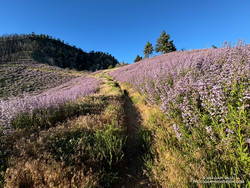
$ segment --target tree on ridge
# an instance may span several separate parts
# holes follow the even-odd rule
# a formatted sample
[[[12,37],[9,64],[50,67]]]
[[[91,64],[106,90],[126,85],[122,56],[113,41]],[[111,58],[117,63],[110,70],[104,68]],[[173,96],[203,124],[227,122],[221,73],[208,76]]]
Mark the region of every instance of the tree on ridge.
[[[152,43],[148,42],[147,42],[144,48],[144,54],[147,59],[151,54],[152,54],[154,49],[153,50],[153,46]]]
[[[156,52],[160,52],[164,54],[167,53],[171,52],[176,51],[176,48],[173,42],[173,40],[170,40],[170,35],[168,34],[164,31],[163,31],[160,36],[157,40],[157,43],[155,49]]]
[[[142,57],[138,55],[137,55],[134,61],[134,62],[138,62],[138,61],[142,60]]]

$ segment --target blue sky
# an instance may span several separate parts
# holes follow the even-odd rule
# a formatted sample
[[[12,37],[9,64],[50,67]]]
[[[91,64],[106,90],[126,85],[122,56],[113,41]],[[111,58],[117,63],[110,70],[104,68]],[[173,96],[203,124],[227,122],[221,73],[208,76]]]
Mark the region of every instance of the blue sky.
[[[40,34],[48,34],[61,39],[68,43],[81,48],[85,51],[91,50],[108,52],[115,56],[119,61],[132,62],[137,54],[143,55],[143,47],[148,40],[154,44],[162,30],[166,30],[170,35],[176,45],[177,49],[189,49],[208,48],[212,45],[220,46],[226,41],[234,43],[241,39],[248,43],[250,42],[250,0],[143,0],[39,0],[1,0],[0,5],[0,35],[18,33],[29,33],[34,32]]]

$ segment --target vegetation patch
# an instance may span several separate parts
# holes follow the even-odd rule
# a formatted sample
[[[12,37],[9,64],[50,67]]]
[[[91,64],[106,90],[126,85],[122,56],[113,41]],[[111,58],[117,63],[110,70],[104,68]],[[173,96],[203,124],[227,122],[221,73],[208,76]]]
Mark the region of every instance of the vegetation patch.
[[[82,187],[111,187],[117,185],[127,185],[140,184],[145,185],[148,183],[143,175],[143,158],[145,157],[149,147],[148,142],[151,137],[149,132],[140,128],[138,122],[132,120],[140,116],[129,116],[131,112],[135,113],[136,111],[130,98],[127,93],[122,91],[118,83],[103,75],[96,76],[103,80],[103,84],[100,89],[99,93],[55,108],[39,109],[31,113],[25,113],[21,114],[12,121],[12,125],[16,128],[10,135],[1,135],[0,139],[3,147],[1,150],[1,161],[3,161],[1,168],[1,185],[7,187],[38,187],[45,185],[48,187],[65,187],[69,186]],[[138,180],[131,179],[132,175]]]
[[[11,126],[16,129],[25,129],[26,131],[32,129],[36,129],[40,130],[43,129],[47,129],[57,123],[62,122],[70,118],[76,117],[81,115],[101,113],[103,109],[107,103],[107,98],[103,96],[102,96],[98,98],[94,97],[87,97],[83,100],[79,100],[78,102],[70,102],[56,107],[52,107],[43,109],[37,109],[35,110],[31,113],[27,112],[18,114],[11,122]]]
[[[206,186],[218,186],[222,187],[233,186],[250,186],[249,123],[249,63],[248,59],[250,46],[241,44],[235,47],[227,47],[220,49],[174,53],[142,61],[135,64],[124,67],[109,73],[119,81],[129,83],[128,88],[134,87],[146,100],[149,105],[149,110],[147,106],[139,105],[142,113],[146,120],[145,124],[153,134],[153,140],[151,147],[152,159],[146,161],[148,176],[152,181],[157,183],[163,187],[195,187],[202,186],[207,177],[211,177],[215,179],[222,179],[226,181],[219,184],[211,183]],[[138,104],[140,104],[140,98],[135,96],[131,98]]]
[[[121,98],[111,97],[101,96],[94,96],[79,100],[77,104],[67,104],[71,106],[62,106],[62,109],[68,109],[68,111],[57,111],[57,109],[43,110],[31,115],[20,115],[21,119],[16,119],[16,125],[18,125],[16,131],[7,137],[13,141],[8,148],[13,147],[13,152],[1,156],[1,160],[9,159],[9,163],[2,167],[1,169],[5,182],[6,187],[20,186],[22,185],[27,186],[31,185],[36,186],[41,186],[45,181],[45,185],[64,186],[71,184],[77,187],[85,186],[86,181],[90,186],[99,185],[108,187],[119,179],[119,170],[123,163],[124,159],[124,149],[126,142],[126,136],[123,125],[123,114],[122,116],[123,103]],[[38,170],[37,166],[44,166]],[[58,170],[62,171],[62,174],[58,174]],[[4,137],[1,137],[1,141],[4,141]],[[53,113],[56,116],[52,117]]]
[[[71,80],[71,79],[75,78],[80,75],[68,74],[65,70],[58,68],[29,62],[30,63],[20,63],[15,63],[0,64],[0,98],[7,99],[5,98],[12,97],[21,96],[26,93],[30,93],[35,94],[39,93],[47,89],[55,87],[60,85]],[[49,69],[50,71],[41,70],[45,68]]]

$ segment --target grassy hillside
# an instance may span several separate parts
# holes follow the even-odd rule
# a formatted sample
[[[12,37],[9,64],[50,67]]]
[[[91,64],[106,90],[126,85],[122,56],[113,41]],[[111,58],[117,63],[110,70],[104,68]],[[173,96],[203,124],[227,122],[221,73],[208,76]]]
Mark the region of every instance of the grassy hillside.
[[[236,47],[179,52],[175,52],[143,60],[137,63],[118,68],[95,72],[90,74],[73,71],[64,70],[30,62],[1,65],[4,70],[5,86],[3,91],[8,94],[9,82],[16,85],[11,90],[25,96],[0,100],[0,186],[11,187],[144,187],[250,187],[250,120],[249,113],[250,46],[240,45]],[[34,79],[28,88],[35,88],[32,95],[24,94],[25,89],[17,89],[19,85],[23,85]],[[65,83],[57,82],[57,78],[65,79]],[[53,78],[53,84],[45,78]],[[12,71],[12,66],[19,66]],[[41,75],[37,77],[31,75]]]
[[[95,75],[95,78],[102,81],[98,91],[93,95],[93,91],[88,93],[89,97],[81,97],[56,106],[54,105],[42,107],[32,110],[26,109],[13,118],[10,124],[11,132],[0,132],[0,165],[0,186],[11,187],[112,187],[116,186],[120,187],[124,185],[128,187],[135,185],[134,177],[136,180],[136,186],[144,187],[150,184],[147,179],[143,174],[143,162],[141,157],[146,155],[147,151],[146,143],[144,138],[147,137],[147,132],[138,127],[136,119],[139,118],[128,94],[121,89],[118,83],[112,80],[112,78],[105,74],[100,73]],[[136,114],[131,117],[131,113]]]
[[[0,37],[0,63],[7,62],[16,62],[24,60],[31,60],[42,63],[63,68],[67,68],[81,70],[88,70],[93,71],[95,70],[106,69],[109,67],[114,67],[118,62],[114,57],[108,54],[101,52],[92,52],[88,53],[84,52],[80,49],[69,45],[58,39],[55,39],[49,36],[45,35],[39,35],[32,34],[28,35],[9,35]]]

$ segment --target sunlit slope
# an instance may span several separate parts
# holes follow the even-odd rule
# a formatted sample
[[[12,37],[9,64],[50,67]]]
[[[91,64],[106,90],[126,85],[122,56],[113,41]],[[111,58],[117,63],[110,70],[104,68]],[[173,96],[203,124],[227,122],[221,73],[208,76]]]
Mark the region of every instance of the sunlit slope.
[[[25,95],[26,93],[33,94],[39,93],[47,89],[55,87],[70,80],[79,76],[84,75],[84,73],[62,69],[57,67],[41,64],[36,62],[28,61],[30,62],[24,61],[20,62],[14,62],[10,63],[0,64],[0,99],[5,99],[9,97],[13,97]]]
[[[117,69],[109,74],[119,81],[128,83],[130,87],[136,89],[142,96],[146,98],[148,104],[160,109],[164,114],[158,112],[149,116],[148,126],[152,131],[154,138],[151,147],[153,159],[149,158],[146,162],[149,176],[163,187],[193,187],[197,186],[197,182],[204,182],[207,177],[236,177],[239,184],[239,182],[244,186],[250,186],[250,156],[249,152],[250,140],[250,89],[249,85],[250,81],[250,46],[246,45],[239,45],[235,47],[227,47],[219,49],[211,49],[179,52],[175,52],[143,60],[137,63],[133,64]]]

